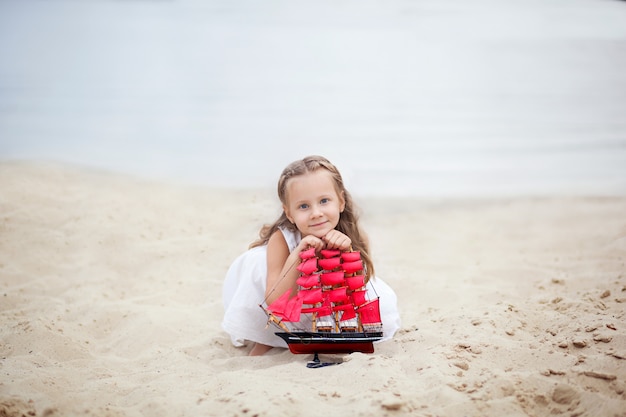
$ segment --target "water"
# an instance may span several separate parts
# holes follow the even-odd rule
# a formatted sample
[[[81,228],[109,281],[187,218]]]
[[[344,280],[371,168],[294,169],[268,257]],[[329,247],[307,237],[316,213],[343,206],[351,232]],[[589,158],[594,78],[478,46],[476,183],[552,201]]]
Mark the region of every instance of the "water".
[[[510,0],[430,1],[390,0],[304,1],[283,0],[255,1],[34,1],[0,0],[0,158],[61,161],[187,183],[241,187],[273,186],[285,164],[308,154],[324,154],[341,168],[354,194],[438,196],[498,195],[626,194],[626,56],[626,2],[606,0],[552,0],[517,2]]]

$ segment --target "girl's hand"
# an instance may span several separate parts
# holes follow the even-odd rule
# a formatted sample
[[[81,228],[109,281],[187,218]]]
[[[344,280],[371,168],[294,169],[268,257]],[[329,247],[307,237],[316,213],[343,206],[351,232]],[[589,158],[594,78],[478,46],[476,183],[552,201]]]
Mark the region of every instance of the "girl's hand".
[[[346,235],[334,229],[333,229],[322,238],[324,242],[327,249],[338,249],[344,251],[348,251],[351,247],[351,239]]]
[[[314,247],[316,251],[318,251],[325,248],[325,242],[313,235],[308,235],[303,237],[298,246],[296,252],[299,253],[312,247]]]

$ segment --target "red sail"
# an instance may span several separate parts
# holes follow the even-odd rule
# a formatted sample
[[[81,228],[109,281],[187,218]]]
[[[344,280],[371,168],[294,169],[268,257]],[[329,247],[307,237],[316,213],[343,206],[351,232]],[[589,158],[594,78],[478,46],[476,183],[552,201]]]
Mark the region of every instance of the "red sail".
[[[341,258],[346,262],[353,262],[361,259],[360,252],[356,251],[354,252],[345,252],[341,254]]]
[[[317,270],[317,260],[316,258],[312,258],[304,261],[298,265],[297,270],[305,274],[306,275],[310,275]]]
[[[284,318],[287,308],[287,304],[289,301],[291,294],[291,289],[289,289],[283,293],[283,294],[267,307],[267,309],[280,318]]]
[[[296,283],[300,286],[304,288],[309,288],[317,286],[320,284],[319,275],[315,274],[312,275],[303,275],[297,279]]]
[[[342,269],[347,273],[353,273],[359,271],[363,269],[363,265],[361,260],[357,260],[359,261],[349,262],[344,262],[342,265]]]
[[[341,288],[336,288],[331,290],[328,292],[329,296],[328,296],[330,301],[333,302],[338,303],[349,302],[349,299],[347,293],[347,287],[339,287]]]
[[[320,259],[319,258],[318,263],[321,268],[325,270],[332,270],[336,268],[340,265],[341,261],[341,258],[337,257],[333,257],[331,258],[324,259]]]
[[[332,250],[324,249],[320,251],[321,255],[325,258],[329,258],[339,256],[341,252],[338,250]]]
[[[302,290],[301,289],[300,294],[302,294],[304,304],[314,304],[322,302],[324,300],[321,288],[316,288],[318,289]]]
[[[367,290],[363,290],[359,291],[355,291],[351,293],[351,295],[352,303],[356,306],[360,306],[366,303],[367,302],[366,293],[367,295]]]
[[[281,296],[268,306],[268,310],[278,317],[287,322],[296,322],[300,321],[301,307],[303,303],[303,298],[301,294],[298,294],[294,297],[290,299],[291,291],[290,289],[281,295]]]
[[[322,284],[327,286],[331,286],[343,283],[344,281],[344,273],[341,271],[336,271],[338,272],[334,272],[324,273],[320,274],[320,279]]]
[[[314,307],[308,308],[304,308],[302,309],[302,313],[306,313],[308,314],[312,313],[316,313],[318,317],[322,317],[329,316],[332,314],[332,309],[329,302],[325,300],[323,305],[321,306]]]
[[[326,306],[321,306],[323,307],[302,308],[302,313],[308,314],[315,313],[320,317],[329,316],[332,314],[332,310],[330,307]]]
[[[353,307],[349,309],[346,309],[341,316],[341,321],[350,320],[355,318],[356,316],[356,312]]]
[[[365,277],[362,275],[355,275],[357,276],[346,277],[345,279],[349,289],[354,290],[358,289],[364,286],[365,284]]]
[[[354,306],[351,304],[337,304],[339,305],[334,305],[332,308],[333,311],[341,311],[354,310]]]
[[[299,322],[300,320],[301,310],[303,302],[303,298],[301,294],[297,294],[297,296],[290,299],[286,304],[285,313],[283,317],[284,321],[293,322]]]
[[[364,324],[381,324],[381,319],[379,307],[379,300],[378,298],[375,300],[373,300],[359,307],[358,308],[358,312],[361,318],[361,322]]]
[[[339,304],[341,305],[337,305],[333,306],[332,310],[338,312],[336,311],[341,311],[343,312],[341,316],[341,321],[345,320],[349,320],[354,318],[356,317],[356,313],[353,305],[351,304]]]
[[[307,259],[314,258],[315,256],[315,248],[313,247],[301,252],[300,253],[299,255],[301,259]]]

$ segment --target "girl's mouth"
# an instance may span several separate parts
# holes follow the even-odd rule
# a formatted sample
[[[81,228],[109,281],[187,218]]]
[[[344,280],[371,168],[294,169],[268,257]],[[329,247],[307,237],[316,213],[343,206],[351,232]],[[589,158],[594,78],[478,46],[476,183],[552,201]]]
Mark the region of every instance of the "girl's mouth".
[[[313,224],[309,227],[313,227],[314,228],[323,226],[327,223],[325,220],[324,222]]]

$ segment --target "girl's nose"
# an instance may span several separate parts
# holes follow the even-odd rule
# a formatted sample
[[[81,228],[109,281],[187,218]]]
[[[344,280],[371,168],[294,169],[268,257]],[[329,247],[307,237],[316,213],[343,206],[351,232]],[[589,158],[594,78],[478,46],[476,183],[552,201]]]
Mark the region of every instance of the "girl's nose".
[[[320,209],[319,205],[314,205],[313,208],[312,212],[312,216],[317,217],[321,215],[322,214],[322,210]]]

